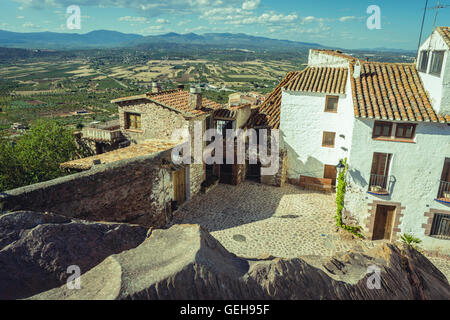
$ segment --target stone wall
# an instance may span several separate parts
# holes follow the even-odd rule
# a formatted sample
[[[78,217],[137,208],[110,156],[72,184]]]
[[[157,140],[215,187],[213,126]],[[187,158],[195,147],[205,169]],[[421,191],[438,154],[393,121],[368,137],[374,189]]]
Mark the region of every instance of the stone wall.
[[[170,150],[160,153],[116,162],[111,164],[99,165],[90,170],[49,181],[20,188],[0,194],[0,210],[5,211],[23,210],[44,211],[52,212],[72,218],[80,218],[92,221],[127,222],[140,224],[146,226],[163,226],[170,217],[170,202],[173,197],[172,175],[169,169],[161,169],[161,160],[170,158]]]
[[[153,139],[170,140],[173,132],[175,129],[188,128],[189,122],[180,113],[152,103],[137,103],[119,106],[119,112],[121,131],[127,139],[136,143],[139,143],[149,139]],[[125,112],[133,113],[137,113],[141,115],[141,130],[130,129],[126,129],[125,118]]]
[[[279,187],[283,187],[286,182],[287,172],[287,151],[283,150],[280,150],[279,159],[279,168],[278,172],[274,175],[262,175],[261,178],[261,183],[263,184],[275,186]]]
[[[191,164],[189,167],[189,183],[190,181],[189,190],[189,195],[188,199],[190,199],[196,196],[201,190],[201,184],[206,178],[206,174],[205,165],[203,164]]]

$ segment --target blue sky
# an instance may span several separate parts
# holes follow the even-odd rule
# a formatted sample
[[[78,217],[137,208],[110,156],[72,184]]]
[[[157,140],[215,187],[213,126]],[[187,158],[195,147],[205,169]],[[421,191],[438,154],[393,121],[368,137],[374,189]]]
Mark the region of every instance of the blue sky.
[[[146,35],[161,34],[169,32],[188,33],[226,32],[241,33],[280,39],[319,43],[325,45],[352,49],[382,47],[410,49],[416,50],[425,0],[235,0],[1,0],[0,21],[0,29],[19,32],[40,32],[44,31],[85,33],[101,29]],[[81,9],[81,30],[68,30],[66,24],[67,17],[66,8],[71,5],[78,5]],[[369,5],[377,5],[381,10],[381,29],[369,30],[365,24],[370,15],[366,12]],[[436,25],[450,25],[450,6],[439,11]],[[424,38],[432,31],[435,11],[427,11]],[[437,0],[429,0],[428,7],[436,6]],[[441,0],[441,4],[450,4],[450,0]]]

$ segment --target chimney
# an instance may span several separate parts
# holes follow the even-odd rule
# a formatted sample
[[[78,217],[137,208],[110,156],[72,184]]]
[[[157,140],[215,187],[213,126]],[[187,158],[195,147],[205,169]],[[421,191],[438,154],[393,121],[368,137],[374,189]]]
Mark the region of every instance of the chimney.
[[[355,79],[360,77],[361,73],[361,66],[360,61],[357,61],[354,67],[354,71],[353,76]]]
[[[197,110],[202,108],[202,98],[201,89],[197,87],[191,87],[189,96],[188,103],[189,108],[194,110],[195,109]]]
[[[152,82],[152,93],[158,93],[162,91],[160,86],[158,82]]]

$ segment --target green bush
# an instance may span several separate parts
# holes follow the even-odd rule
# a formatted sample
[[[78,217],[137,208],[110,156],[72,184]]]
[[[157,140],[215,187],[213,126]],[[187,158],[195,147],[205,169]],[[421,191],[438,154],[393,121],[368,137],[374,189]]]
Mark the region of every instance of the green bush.
[[[410,234],[407,234],[405,233],[400,236],[401,241],[406,244],[410,247],[416,250],[418,249],[417,243],[418,244],[420,244],[422,241],[419,239]]]
[[[347,188],[346,175],[348,168],[347,159],[345,159],[340,161],[344,165],[344,169],[339,172],[337,180],[336,202],[337,206],[337,212],[335,217],[336,221],[336,226],[341,228],[355,235],[360,238],[364,238],[361,233],[360,235],[361,227],[357,226],[349,226],[343,223],[342,218],[342,213],[344,206],[345,193]]]
[[[29,131],[15,141],[12,141],[5,137],[0,137],[0,191],[7,190],[31,184],[49,180],[62,176],[66,174],[60,167],[60,163],[62,163],[83,155],[78,148],[72,131],[52,121],[39,120],[33,125]]]

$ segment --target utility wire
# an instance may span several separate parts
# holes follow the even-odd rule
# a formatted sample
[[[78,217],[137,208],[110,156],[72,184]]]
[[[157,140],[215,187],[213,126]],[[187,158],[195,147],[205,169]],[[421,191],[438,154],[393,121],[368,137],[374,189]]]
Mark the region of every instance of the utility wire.
[[[418,47],[417,53],[419,53],[419,51],[421,43],[423,31],[424,25],[428,3],[429,0],[426,0],[422,22],[420,33]]]

